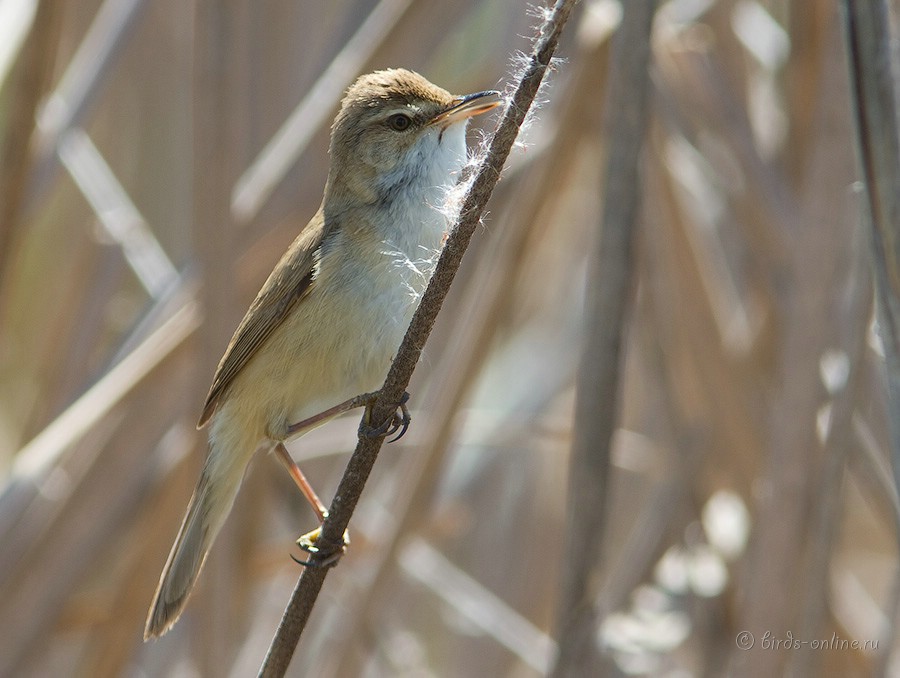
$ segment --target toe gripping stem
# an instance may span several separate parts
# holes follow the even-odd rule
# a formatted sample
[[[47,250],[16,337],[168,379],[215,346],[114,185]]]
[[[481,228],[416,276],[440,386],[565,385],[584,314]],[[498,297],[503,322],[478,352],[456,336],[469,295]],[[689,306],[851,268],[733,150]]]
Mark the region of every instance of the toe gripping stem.
[[[311,532],[304,535],[299,538],[296,543],[303,550],[310,554],[311,558],[305,561],[298,558],[291,554],[291,558],[298,564],[308,567],[315,567],[322,568],[327,567],[335,563],[343,556],[350,541],[348,533],[345,531],[340,545],[336,545],[333,549],[324,550],[318,546],[318,542],[321,536],[321,526]]]
[[[411,417],[407,404],[410,393],[404,392],[396,411],[379,426],[374,427],[369,424],[372,414],[372,406],[375,398],[366,405],[366,414],[359,428],[359,437],[374,438],[390,436],[400,431],[395,437],[386,442],[394,442],[403,437],[409,428]]]

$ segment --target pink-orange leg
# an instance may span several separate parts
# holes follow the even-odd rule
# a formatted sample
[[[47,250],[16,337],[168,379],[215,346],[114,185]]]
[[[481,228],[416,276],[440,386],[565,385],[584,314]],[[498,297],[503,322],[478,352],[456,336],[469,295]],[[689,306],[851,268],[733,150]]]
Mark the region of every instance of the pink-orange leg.
[[[288,437],[299,434],[317,426],[332,418],[350,410],[365,406],[367,410],[367,421],[370,408],[378,394],[373,392],[358,395],[315,415],[287,427]],[[391,435],[399,431],[398,435],[389,442],[393,442],[403,437],[407,430],[411,419],[407,405],[409,394],[404,393],[398,408],[401,411],[376,428],[367,424],[360,427],[360,434],[370,437],[375,437]]]
[[[349,542],[349,536],[346,530],[343,536],[343,544],[334,553],[322,554],[318,542],[321,531],[321,525],[327,516],[327,509],[317,495],[301,470],[288,452],[283,443],[279,442],[275,448],[275,453],[294,481],[314,510],[319,520],[320,527],[300,537],[297,541],[299,547],[319,558],[307,561],[300,560],[291,555],[292,559],[299,564],[312,567],[324,567],[334,563],[343,555]]]
[[[327,516],[327,510],[298,466],[288,452],[283,443],[279,442],[275,447],[275,453],[294,481],[314,510],[319,520],[320,527],[302,536],[297,540],[297,544],[304,550],[314,555],[321,554],[318,544],[322,524]],[[299,560],[291,554],[292,559],[300,565],[315,567],[324,567],[337,561],[344,553],[349,542],[349,535],[345,532],[343,538],[343,545],[333,553],[308,561]]]
[[[308,418],[294,424],[288,426],[288,435],[291,436],[298,434],[315,427],[330,419],[343,413],[371,403],[377,395],[376,393],[365,393],[354,397],[346,401]]]
[[[411,419],[406,403],[409,396],[405,392],[399,406],[400,413],[396,413],[380,426],[374,428],[368,424],[371,406],[378,393],[365,393],[357,396],[313,416],[289,426],[287,430],[288,436],[296,435],[315,427],[334,417],[358,407],[365,406],[368,414],[360,428],[360,435],[376,437],[399,433],[394,440],[398,439],[405,434]],[[327,509],[319,498],[299,467],[290,455],[282,442],[278,442],[275,447],[276,455],[315,512],[321,525],[328,514]],[[343,554],[350,539],[346,531],[343,536],[343,546],[332,554],[322,554],[318,545],[318,541],[321,531],[321,527],[300,537],[297,542],[302,549],[314,555],[321,556],[310,561],[302,561],[292,556],[295,561],[302,565],[324,567],[337,561]]]
[[[299,467],[288,452],[283,443],[279,442],[275,448],[275,452],[279,460],[286,469],[295,483],[312,507],[321,523],[327,515],[327,509],[319,498],[309,482]]]

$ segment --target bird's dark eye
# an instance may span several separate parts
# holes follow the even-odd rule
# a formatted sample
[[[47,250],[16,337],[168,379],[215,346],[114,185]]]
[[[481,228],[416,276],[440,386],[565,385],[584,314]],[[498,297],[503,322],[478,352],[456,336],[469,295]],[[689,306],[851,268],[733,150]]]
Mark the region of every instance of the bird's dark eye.
[[[399,113],[391,116],[387,121],[389,126],[395,131],[405,131],[411,124],[411,119],[407,114]]]

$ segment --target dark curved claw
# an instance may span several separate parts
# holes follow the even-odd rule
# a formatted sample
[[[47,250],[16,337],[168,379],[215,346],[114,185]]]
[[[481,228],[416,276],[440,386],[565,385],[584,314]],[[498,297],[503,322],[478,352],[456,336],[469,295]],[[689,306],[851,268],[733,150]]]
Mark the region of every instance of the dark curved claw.
[[[289,554],[292,560],[296,563],[303,566],[310,567],[320,567],[319,563],[312,560],[307,561],[301,560],[292,554]]]
[[[365,424],[361,424],[358,432],[360,436],[375,438],[385,436],[390,436],[399,431],[397,436],[386,442],[393,442],[403,437],[407,431],[412,418],[406,404],[410,397],[408,392],[404,392],[398,407],[399,412],[395,412],[392,416],[378,427],[370,427]],[[367,406],[367,414],[370,414],[371,404]]]
[[[391,443],[401,439],[406,433],[411,422],[411,416],[406,403],[408,399],[408,394],[404,392],[404,398],[399,406],[400,414],[395,413],[392,421],[393,425],[387,435],[391,435],[399,429],[399,435],[385,442]]]
[[[291,559],[298,564],[308,567],[324,568],[337,562],[343,555],[344,551],[341,549],[320,560],[313,558],[307,561],[301,560],[292,554],[290,554]]]
[[[372,427],[365,424],[361,424],[358,431],[360,437],[376,438],[388,435],[392,432],[391,426],[393,426],[394,418],[392,417],[377,427]]]

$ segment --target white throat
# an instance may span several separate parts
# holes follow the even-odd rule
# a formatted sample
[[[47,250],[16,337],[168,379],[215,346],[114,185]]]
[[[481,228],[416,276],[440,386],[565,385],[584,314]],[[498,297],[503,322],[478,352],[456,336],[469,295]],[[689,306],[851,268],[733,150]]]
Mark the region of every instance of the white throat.
[[[423,135],[391,172],[386,173],[379,183],[386,201],[389,217],[379,225],[386,254],[392,257],[396,264],[410,269],[409,282],[417,293],[421,293],[437,259],[449,224],[447,203],[448,193],[458,182],[466,161],[465,120],[442,130],[436,128]],[[422,277],[421,283],[416,283],[415,277]]]

